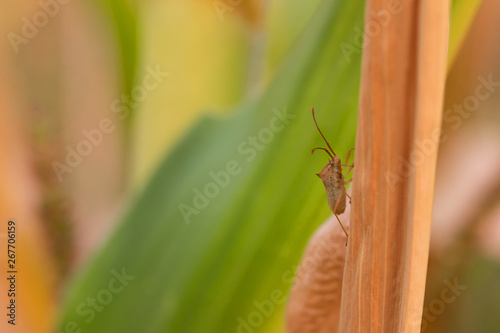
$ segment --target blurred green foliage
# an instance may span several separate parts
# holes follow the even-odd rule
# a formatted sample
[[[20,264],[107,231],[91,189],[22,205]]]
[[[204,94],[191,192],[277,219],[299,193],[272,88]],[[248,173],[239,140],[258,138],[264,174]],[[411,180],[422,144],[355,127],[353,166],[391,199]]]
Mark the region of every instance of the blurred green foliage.
[[[465,36],[483,0],[453,0],[451,10],[450,34],[449,47],[448,68],[451,67],[462,44]]]
[[[272,311],[264,313],[255,305],[277,298],[284,300],[291,286],[291,278],[310,235],[329,214],[322,183],[315,177],[327,161],[327,155],[309,155],[312,148],[324,145],[314,125],[311,115],[311,106],[316,108],[318,122],[339,156],[343,157],[354,145],[358,99],[361,49],[355,45],[356,27],[363,29],[364,0],[327,0],[322,3],[265,91],[258,99],[245,103],[228,118],[202,118],[165,159],[143,193],[136,198],[114,234],[98,254],[68,288],[60,320],[60,330],[64,332],[68,325],[75,325],[87,332],[233,332],[255,312],[261,312],[262,324],[252,326],[253,332],[275,331],[281,328],[283,302],[274,302]],[[122,7],[119,0],[109,0],[118,29],[122,46],[125,87],[130,90],[137,55],[135,22],[131,7]],[[110,292],[110,282],[121,269],[133,277],[120,292]],[[102,306],[99,311],[88,304],[88,297],[95,297]],[[357,49],[347,59],[340,45]],[[198,192],[217,192],[201,200]],[[224,184],[215,186],[214,175]],[[291,118],[279,120],[284,114],[291,114]]]
[[[354,26],[362,27],[363,1],[325,1],[276,77],[261,98],[245,105],[229,119],[202,119],[166,159],[148,187],[133,206],[116,233],[97,257],[71,287],[61,321],[61,327],[73,320],[90,332],[216,332],[234,331],[238,325],[237,317],[246,318],[255,309],[252,301],[268,300],[273,289],[281,290],[283,299],[290,287],[290,279],[310,233],[329,215],[322,186],[315,176],[328,160],[326,155],[310,156],[311,149],[323,144],[311,118],[311,107],[316,106],[318,120],[340,157],[354,144],[359,78],[360,52],[353,54],[349,64],[338,45],[344,42],[352,44],[355,35]],[[193,205],[194,189],[204,190],[206,184],[212,182],[209,173],[224,170],[230,161],[237,161],[241,170],[219,194],[187,224],[180,210],[180,204]],[[76,312],[81,302],[107,288],[113,268],[119,271],[123,268],[136,278],[106,306],[105,310],[88,323]],[[292,114],[294,118],[282,123],[284,127],[268,144],[261,141],[262,151],[241,153],[237,150],[250,150],[250,136],[257,136],[274,121],[275,112]],[[273,313],[278,316],[283,308],[281,303]],[[282,274],[292,273],[285,280]]]
[[[120,58],[117,66],[121,69],[122,77],[122,90],[128,94],[130,94],[135,83],[138,53],[138,42],[137,9],[135,1],[129,0],[107,0],[103,1],[97,1],[96,4],[101,5],[115,28],[119,49]],[[126,117],[127,122],[130,123],[132,117]]]

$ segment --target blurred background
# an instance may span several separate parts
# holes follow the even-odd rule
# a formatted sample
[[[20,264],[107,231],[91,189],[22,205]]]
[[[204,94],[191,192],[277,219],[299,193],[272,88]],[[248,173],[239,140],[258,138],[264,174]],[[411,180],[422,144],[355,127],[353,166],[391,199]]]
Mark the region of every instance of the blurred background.
[[[309,236],[329,215],[322,184],[315,178],[328,159],[320,154],[311,157],[310,149],[322,144],[311,117],[311,107],[316,107],[318,122],[341,158],[354,144],[362,46],[357,41],[363,26],[364,0],[266,0],[168,0],[128,1],[27,0],[9,4],[0,16],[2,38],[0,58],[0,198],[2,274],[6,271],[7,220],[12,219],[17,222],[18,305],[15,329],[2,315],[0,332],[198,332],[282,332],[283,311],[293,275]],[[431,248],[422,332],[494,332],[500,329],[500,202],[500,62],[500,41],[497,36],[500,4],[497,0],[455,0],[452,4],[451,42],[443,124],[445,137],[439,150]],[[0,303],[9,304],[7,280],[0,279]]]

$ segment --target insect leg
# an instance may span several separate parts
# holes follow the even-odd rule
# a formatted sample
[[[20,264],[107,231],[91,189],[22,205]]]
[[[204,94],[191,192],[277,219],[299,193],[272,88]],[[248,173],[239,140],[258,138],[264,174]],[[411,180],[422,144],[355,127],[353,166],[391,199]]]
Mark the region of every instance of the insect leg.
[[[351,203],[352,199],[349,194],[348,195],[346,191],[345,193],[346,195],[349,199],[349,203]]]
[[[354,168],[354,164],[350,165],[348,171],[342,176],[347,176],[352,170]]]
[[[348,164],[351,152],[356,148],[353,148],[349,150],[347,156],[346,155],[346,159],[345,163]]]
[[[344,176],[346,176],[351,172],[354,167],[354,163],[353,163],[350,165],[348,164],[351,153],[355,148],[353,148],[349,150],[346,157],[345,164],[340,165],[343,166],[349,167],[348,171],[346,172]]]
[[[340,201],[340,196],[338,196],[335,207],[334,211],[334,215],[335,215],[345,234],[347,238],[346,243],[347,246],[348,234],[345,229],[337,214],[335,213],[337,209],[338,205]],[[345,190],[344,191],[345,193]]]
[[[338,216],[338,215],[334,213],[334,214],[336,217],[343,230],[346,235],[346,245],[347,247],[348,239],[348,235]]]

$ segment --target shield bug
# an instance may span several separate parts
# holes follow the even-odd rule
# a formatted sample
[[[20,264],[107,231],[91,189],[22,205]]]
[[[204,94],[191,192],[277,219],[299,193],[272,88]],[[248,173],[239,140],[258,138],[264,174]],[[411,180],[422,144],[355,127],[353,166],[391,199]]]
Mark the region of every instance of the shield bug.
[[[317,150],[323,150],[329,155],[331,159],[325,166],[317,176],[320,177],[324,185],[327,195],[328,206],[336,217],[348,239],[348,234],[338,216],[344,212],[346,207],[346,196],[350,198],[345,189],[345,185],[351,182],[353,180],[345,181],[345,177],[352,171],[354,164],[348,165],[350,155],[354,148],[349,151],[346,158],[346,164],[342,164],[341,160],[334,152],[329,143],[321,131],[315,118],[314,109],[313,107],[312,112],[313,119],[318,130],[325,142],[329,150],[323,147],[319,147],[312,150],[312,154]],[[349,167],[345,175],[342,172],[342,167]]]

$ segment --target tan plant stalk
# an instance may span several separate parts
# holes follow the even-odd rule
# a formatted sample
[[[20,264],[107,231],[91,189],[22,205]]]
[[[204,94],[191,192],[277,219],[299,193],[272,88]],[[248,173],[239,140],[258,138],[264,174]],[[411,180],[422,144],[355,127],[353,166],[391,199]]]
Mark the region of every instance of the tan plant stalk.
[[[397,15],[393,15],[389,24],[372,37],[363,50],[361,93],[357,135],[350,232],[343,284],[339,332],[420,332],[428,255],[435,170],[441,123],[449,24],[449,2],[445,0],[367,0],[366,13],[383,11],[399,1],[401,9]],[[365,15],[365,29],[369,29],[373,16]]]
[[[286,311],[286,333],[333,333],[337,331],[339,321],[342,284],[346,252],[345,235],[336,218],[332,215],[315,233],[310,240],[294,280]],[[342,216],[343,224],[348,227],[346,216]]]

